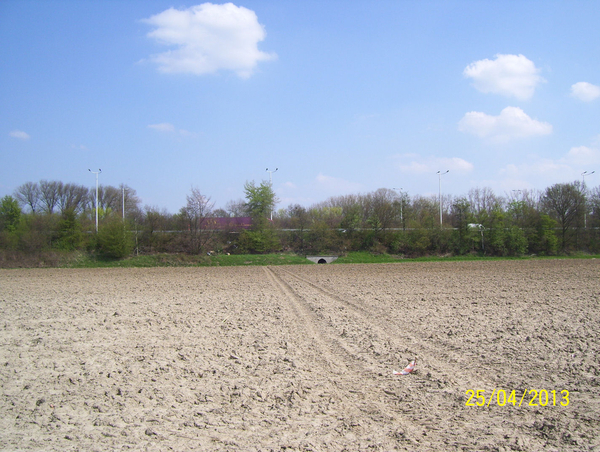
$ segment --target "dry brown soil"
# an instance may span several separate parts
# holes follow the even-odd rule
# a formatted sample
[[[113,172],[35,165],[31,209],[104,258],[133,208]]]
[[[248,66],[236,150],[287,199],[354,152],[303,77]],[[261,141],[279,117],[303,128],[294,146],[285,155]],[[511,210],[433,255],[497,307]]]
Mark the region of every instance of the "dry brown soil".
[[[511,450],[600,451],[600,260],[525,260],[514,261],[208,268],[135,269],[66,269],[0,270],[0,386],[0,450],[151,450],[249,451],[470,450]],[[417,355],[416,371],[406,376],[392,375]],[[500,406],[497,391],[514,392],[516,399]],[[484,390],[485,406],[479,406],[468,390]],[[546,395],[532,399],[542,389]]]

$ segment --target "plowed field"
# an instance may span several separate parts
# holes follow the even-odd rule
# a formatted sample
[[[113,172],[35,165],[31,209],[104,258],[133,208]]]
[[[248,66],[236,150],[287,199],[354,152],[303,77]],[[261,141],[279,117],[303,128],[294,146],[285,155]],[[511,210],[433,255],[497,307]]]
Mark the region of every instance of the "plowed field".
[[[517,261],[205,268],[75,270],[71,269],[0,270],[0,386],[0,450],[195,450],[206,451],[513,450],[600,451],[600,260],[525,260]],[[407,375],[393,375],[416,357],[416,371]]]

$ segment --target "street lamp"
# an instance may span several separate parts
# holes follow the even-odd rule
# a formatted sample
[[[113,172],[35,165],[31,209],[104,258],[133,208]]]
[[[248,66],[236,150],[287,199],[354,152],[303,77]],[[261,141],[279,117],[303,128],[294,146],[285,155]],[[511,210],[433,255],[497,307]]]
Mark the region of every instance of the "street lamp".
[[[96,175],[96,192],[95,213],[95,219],[96,233],[98,233],[98,176],[100,172],[101,174],[101,169],[98,169],[98,171],[91,171],[91,168],[87,170]]]
[[[266,171],[269,172],[270,176],[270,185],[272,190],[272,173],[277,172],[278,170],[278,168],[275,169],[270,171],[269,168],[266,168]],[[273,211],[271,209],[270,218],[272,222],[272,215]]]
[[[392,188],[395,190],[399,190],[400,194],[400,210],[401,224],[403,224],[403,199],[402,188]]]
[[[587,172],[589,171],[583,171],[585,172],[581,173],[583,181],[583,188],[585,191],[585,178],[586,174],[588,176],[595,173],[595,171]]]
[[[590,172],[586,171],[585,171],[581,174],[583,179],[582,188],[585,197],[585,192],[586,188],[585,185],[585,176],[588,175],[588,176],[595,173],[595,170]],[[584,229],[587,229],[587,206],[584,206]]]
[[[442,204],[441,185],[441,176],[448,173],[450,171],[448,170],[444,172],[438,171],[437,173],[439,177],[439,200],[440,220],[440,226],[442,226]]]

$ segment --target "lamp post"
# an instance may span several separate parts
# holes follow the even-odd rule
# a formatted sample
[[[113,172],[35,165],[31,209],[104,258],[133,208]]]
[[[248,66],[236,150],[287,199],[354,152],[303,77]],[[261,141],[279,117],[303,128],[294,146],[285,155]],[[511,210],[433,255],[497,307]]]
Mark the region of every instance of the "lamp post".
[[[403,199],[402,188],[392,188],[395,190],[399,190],[400,194],[400,211],[401,223],[403,226]]]
[[[98,169],[98,171],[91,171],[91,169],[88,169],[88,171],[96,175],[96,190],[95,211],[95,223],[96,233],[98,233],[98,176],[100,172],[101,174],[101,169]]]
[[[278,170],[278,168],[275,169],[270,171],[269,168],[266,168],[266,171],[269,172],[270,176],[270,185],[272,190],[272,173],[277,172]],[[271,209],[270,216],[271,222],[272,220],[272,215],[273,211]]]
[[[440,220],[440,226],[442,226],[442,204],[441,185],[441,176],[448,173],[449,171],[450,170],[446,170],[445,172],[438,171],[437,173],[439,177],[439,200]]]
[[[586,186],[585,185],[585,176],[588,175],[588,176],[595,173],[595,170],[590,172],[586,171],[585,170],[582,174],[581,173],[583,182],[582,183],[582,189],[585,195]],[[587,206],[584,206],[584,229],[587,229]]]

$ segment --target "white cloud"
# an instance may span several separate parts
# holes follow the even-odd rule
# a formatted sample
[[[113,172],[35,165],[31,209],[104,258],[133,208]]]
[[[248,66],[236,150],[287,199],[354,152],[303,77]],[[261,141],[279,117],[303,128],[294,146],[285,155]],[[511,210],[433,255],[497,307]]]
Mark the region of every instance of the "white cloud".
[[[600,87],[586,82],[579,82],[571,85],[571,95],[585,102],[590,102],[600,97]]]
[[[26,132],[18,130],[14,130],[9,133],[9,137],[10,135],[11,137],[23,140],[28,140],[31,138],[30,137]]]
[[[486,59],[477,61],[467,66],[463,72],[464,76],[473,79],[474,87],[478,90],[484,93],[491,93],[514,97],[520,100],[525,100],[529,99],[533,96],[536,86],[545,79],[538,75],[540,70],[535,67],[534,63],[522,55],[507,55],[497,54],[495,60]]]
[[[567,181],[580,180],[582,171],[588,169],[592,170],[595,168],[589,166],[600,164],[600,149],[584,146],[572,147],[566,154],[559,158],[554,159],[542,157],[535,155],[529,156],[527,161],[521,162],[517,164],[509,164],[499,170],[499,174],[509,180],[536,180],[539,185],[550,185],[559,181]]]
[[[182,10],[170,8],[143,21],[157,28],[147,35],[162,44],[174,47],[174,49],[152,56],[151,60],[159,66],[159,71],[167,73],[188,73],[198,75],[213,73],[223,69],[233,71],[243,78],[249,77],[253,72],[258,62],[273,59],[276,55],[263,52],[257,49],[258,42],[265,40],[266,32],[259,22],[254,11],[228,3],[220,5],[205,3]]]
[[[528,137],[533,136],[547,135],[552,133],[552,127],[549,123],[541,122],[531,118],[518,107],[507,107],[501,111],[500,116],[493,116],[480,112],[475,111],[466,113],[463,118],[459,121],[458,126],[460,131],[478,136],[484,138],[488,138],[496,142],[505,142],[511,139]]]
[[[321,173],[319,173],[316,178],[316,182],[318,187],[326,191],[326,192],[341,193],[355,192],[361,190],[361,184],[351,182],[343,179],[325,175]]]
[[[574,147],[570,149],[563,161],[568,161],[578,165],[583,165],[600,164],[600,150],[592,148],[585,146],[580,146],[578,147]]]
[[[458,157],[444,158],[431,156],[423,157],[417,154],[405,154],[394,157],[398,161],[397,165],[402,172],[414,174],[434,173],[440,171],[450,170],[450,171],[464,174],[472,171],[474,167],[472,163]]]
[[[175,128],[173,124],[167,123],[161,123],[157,124],[147,125],[149,126],[147,127],[161,132],[165,132],[169,133],[175,131]]]
[[[158,124],[154,124],[148,125],[148,127],[162,133],[175,133],[185,137],[192,137],[197,135],[184,129],[177,129],[173,124],[167,123],[160,123]]]

